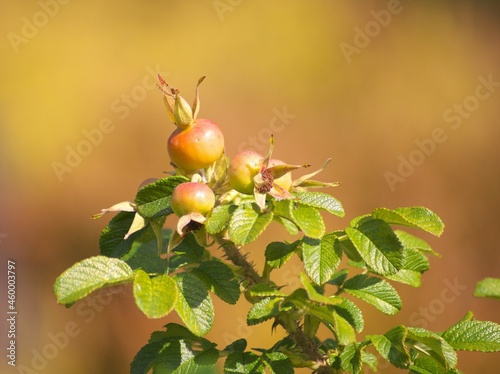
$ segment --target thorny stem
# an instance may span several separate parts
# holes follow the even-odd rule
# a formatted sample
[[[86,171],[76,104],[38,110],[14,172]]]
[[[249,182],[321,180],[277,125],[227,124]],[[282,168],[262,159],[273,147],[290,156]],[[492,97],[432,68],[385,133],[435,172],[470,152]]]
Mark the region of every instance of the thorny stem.
[[[257,284],[262,282],[262,279],[257,272],[254,267],[252,263],[247,260],[247,256],[242,254],[237,246],[232,242],[221,237],[215,237],[216,242],[220,245],[224,252],[226,258],[230,261],[235,265],[241,267],[243,270],[245,279],[250,283],[249,285]]]
[[[301,349],[305,355],[313,361],[319,366],[315,373],[322,374],[333,374],[333,370],[328,363],[328,359],[317,349],[317,346],[314,341],[305,334],[301,327],[297,327],[295,331],[289,335]]]
[[[294,321],[292,322],[293,326],[290,326],[290,324],[280,320],[276,322],[283,327],[301,350],[310,360],[316,362],[317,366],[316,373],[321,374],[334,374],[333,368],[328,363],[328,359],[318,349],[318,347],[314,340],[308,337],[300,326]],[[265,281],[256,271],[252,263],[247,260],[247,256],[241,253],[239,248],[234,243],[219,236],[215,236],[215,240],[221,247],[225,253],[225,257],[235,265],[241,267],[243,270],[244,276],[250,285],[261,283]]]

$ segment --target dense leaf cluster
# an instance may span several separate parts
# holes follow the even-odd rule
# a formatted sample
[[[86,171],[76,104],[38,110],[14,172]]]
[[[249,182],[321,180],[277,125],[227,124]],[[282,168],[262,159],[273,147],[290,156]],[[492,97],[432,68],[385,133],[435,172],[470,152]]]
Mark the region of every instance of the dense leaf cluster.
[[[422,274],[429,269],[428,255],[437,255],[425,241],[405,231],[400,227],[415,228],[439,237],[445,226],[436,214],[424,207],[386,208],[375,209],[372,213],[353,219],[345,229],[327,232],[322,213],[345,216],[340,201],[325,193],[302,190],[293,191],[293,198],[281,200],[268,197],[265,209],[261,209],[250,196],[223,201],[212,210],[203,226],[209,243],[216,243],[212,251],[201,245],[192,231],[184,232],[181,241],[166,254],[165,248],[173,233],[163,228],[166,216],[173,213],[169,203],[173,188],[188,180],[182,176],[170,176],[140,188],[134,202],[118,204],[106,211],[119,211],[110,221],[100,236],[100,255],[83,260],[65,271],[56,281],[54,287],[58,302],[69,306],[100,288],[132,282],[134,298],[138,308],[149,318],[161,318],[175,310],[185,326],[170,323],[161,331],[154,332],[149,341],[137,354],[131,365],[131,374],[144,374],[153,369],[153,373],[213,373],[222,358],[224,373],[294,373],[294,367],[308,367],[320,373],[348,372],[360,373],[364,365],[375,370],[379,357],[413,373],[458,373],[456,350],[500,351],[500,324],[475,320],[471,312],[445,331],[438,333],[419,328],[398,326],[380,335],[370,335],[358,342],[358,335],[364,328],[363,313],[356,303],[358,299],[389,315],[399,313],[403,302],[391,282],[420,287]],[[288,335],[270,348],[248,350],[245,339],[239,339],[223,349],[203,337],[212,327],[215,316],[212,294],[229,304],[235,304],[243,293],[251,304],[246,319],[249,326],[272,320],[274,328],[284,328]],[[265,268],[259,274],[239,251],[240,247],[255,241],[272,222],[283,225],[291,234],[299,237],[293,242],[270,242],[265,249]],[[294,255],[303,263],[303,272],[299,274],[301,286],[287,294],[272,279],[273,271],[286,265]],[[321,341],[316,335],[321,324],[331,331],[331,338]],[[350,268],[339,268],[345,262]]]

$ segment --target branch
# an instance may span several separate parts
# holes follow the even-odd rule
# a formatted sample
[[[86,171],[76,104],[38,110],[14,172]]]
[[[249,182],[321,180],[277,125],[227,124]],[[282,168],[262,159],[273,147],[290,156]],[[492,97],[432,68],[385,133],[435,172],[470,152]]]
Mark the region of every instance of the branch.
[[[230,261],[235,265],[241,267],[246,280],[248,281],[250,285],[261,283],[262,279],[255,269],[252,263],[247,260],[247,256],[242,254],[239,249],[234,243],[219,236],[215,236],[216,242],[220,245],[224,252],[226,258]]]
[[[316,372],[319,374],[334,374],[332,367],[328,364],[328,358],[319,351],[317,346],[313,339],[309,338],[295,320],[291,323],[295,326],[290,326],[282,320],[277,320],[278,324],[282,326],[302,351],[310,360],[315,362],[317,367]],[[214,236],[216,241],[224,251],[225,257],[235,265],[241,267],[245,278],[249,283],[251,285],[264,282],[262,278],[255,269],[252,263],[247,260],[247,256],[240,252],[240,248],[231,241],[218,236]]]
[[[300,326],[296,327],[294,332],[292,334],[282,323],[282,325],[290,334],[290,336],[297,345],[308,358],[316,363],[318,368],[316,369],[316,373],[321,374],[333,374],[333,368],[329,365],[328,358],[319,351],[317,346],[313,339],[309,338],[304,332]]]

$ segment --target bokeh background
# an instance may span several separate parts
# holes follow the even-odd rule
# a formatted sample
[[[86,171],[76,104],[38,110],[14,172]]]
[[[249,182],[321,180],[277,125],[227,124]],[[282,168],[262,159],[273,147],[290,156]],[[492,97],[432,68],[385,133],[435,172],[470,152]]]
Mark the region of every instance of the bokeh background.
[[[405,305],[397,316],[385,317],[369,305],[362,305],[367,325],[361,335],[384,332],[398,323],[441,331],[472,309],[478,319],[500,321],[499,302],[473,297],[474,284],[485,276],[500,277],[500,254],[498,246],[500,157],[499,153],[500,63],[500,4],[495,1],[299,1],[291,0],[115,1],[44,0],[3,3],[0,7],[0,262],[2,310],[6,311],[6,263],[9,258],[17,264],[17,368],[9,367],[2,353],[0,373],[127,373],[133,357],[154,330],[177,318],[174,314],[162,320],[148,320],[135,308],[129,287],[102,293],[69,309],[57,304],[51,288],[56,277],[76,261],[98,254],[98,236],[110,217],[93,222],[91,215],[116,202],[133,198],[139,183],[150,177],[161,177],[169,162],[164,142],[174,127],[169,122],[159,92],[153,87],[158,72],[191,99],[198,77],[208,76],[201,88],[201,116],[217,121],[225,133],[227,154],[234,155],[238,150],[252,148],[264,151],[273,125],[276,139],[275,156],[295,164],[307,162],[318,168],[328,156],[334,158],[321,179],[343,183],[332,193],[344,203],[346,218],[326,218],[329,229],[346,228],[350,219],[378,207],[425,205],[439,214],[447,225],[441,239],[423,235],[444,257],[431,259],[431,271],[425,274],[421,289],[397,285]],[[270,323],[247,329],[243,320],[249,306],[244,300],[231,308],[216,300],[216,323],[208,337],[223,346],[230,341],[244,336],[252,347],[269,347],[280,331],[272,337]],[[459,353],[459,367],[466,373],[498,373],[500,354]],[[260,256],[267,241],[287,238],[283,229],[275,226],[247,250]],[[299,264],[291,262],[289,270],[280,274],[282,282],[296,288]],[[2,319],[1,349],[8,344]],[[403,372],[380,365],[383,373]],[[418,144],[428,144],[427,153],[419,152]]]

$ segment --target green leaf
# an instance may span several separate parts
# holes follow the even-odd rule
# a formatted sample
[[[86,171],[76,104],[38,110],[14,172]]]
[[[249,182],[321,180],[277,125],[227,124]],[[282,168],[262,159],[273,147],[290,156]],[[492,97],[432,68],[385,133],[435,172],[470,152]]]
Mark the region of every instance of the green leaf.
[[[131,281],[134,276],[132,269],[124,261],[117,259],[104,256],[95,256],[78,262],[61,274],[56,280],[54,286],[54,291],[58,302],[62,304],[72,304],[88,295],[95,290],[104,287]]]
[[[215,346],[215,344],[204,338],[194,335],[189,329],[182,325],[175,323],[170,322],[164,326],[167,331],[163,331],[157,332],[163,337],[169,337],[182,338],[187,341],[194,343],[203,349],[207,349]]]
[[[388,315],[394,315],[402,308],[402,301],[394,287],[382,279],[375,277],[371,277],[365,274],[359,274],[346,281],[343,287],[346,292],[363,300],[371,304],[384,313]]]
[[[402,267],[397,273],[392,275],[388,275],[387,278],[391,280],[400,282],[415,287],[419,287],[421,284],[421,274],[429,269],[429,261],[427,257],[420,251],[416,249],[412,248],[406,248],[406,246],[403,250],[403,260]]]
[[[201,336],[205,335],[212,327],[214,319],[214,308],[210,297],[203,282],[193,274],[187,272],[174,275],[174,278],[177,283],[179,292],[175,308],[176,311],[188,329],[196,335]]]
[[[493,352],[500,351],[500,325],[496,323],[488,321],[468,320],[459,322],[452,326],[441,335],[454,349],[459,350],[489,352]]]
[[[402,247],[398,239],[388,224],[380,220],[369,219],[364,221],[356,228],[350,227],[346,228],[345,232],[356,248],[361,257],[372,270],[374,272],[381,275],[389,275],[394,274],[402,267],[403,259],[403,254]]]
[[[306,236],[319,239],[325,234],[325,227],[323,219],[321,215],[316,208],[306,205],[305,205],[293,200],[282,200],[274,202],[274,212],[276,216],[280,216],[294,223]]]
[[[239,206],[232,215],[229,225],[229,236],[236,245],[244,245],[253,242],[266,228],[272,220],[274,212],[270,211],[264,213],[260,213],[259,208],[256,204],[250,204],[246,203]]]
[[[191,360],[194,358],[194,353],[187,341],[183,339],[174,339],[170,338],[165,340],[165,343],[162,349],[152,363],[153,374],[172,373],[182,364]]]
[[[299,231],[299,229],[296,224],[289,220],[289,219],[278,216],[275,214],[273,218],[274,222],[275,221],[284,227],[289,234],[293,235],[297,235]]]
[[[300,280],[309,297],[309,300],[317,303],[324,304],[334,305],[342,303],[343,299],[336,297],[328,297],[324,295],[319,293],[309,281],[308,277],[304,274],[300,272]]]
[[[167,260],[160,257],[158,253],[157,242],[156,238],[155,238],[145,243],[142,243],[137,241],[133,243],[130,252],[122,258],[133,270],[137,269],[141,269],[150,274],[162,274],[166,272],[167,268]],[[164,243],[168,243],[171,234],[171,230],[163,230],[162,234]]]
[[[410,362],[410,356],[404,344],[408,330],[403,326],[398,326],[393,328],[383,335],[370,335],[365,338],[371,341],[373,345],[379,354],[393,365],[399,368],[407,368]]]
[[[342,369],[350,373],[357,374],[361,373],[362,364],[361,355],[361,351],[355,343],[353,343],[346,346],[340,355],[341,365]]]
[[[309,277],[316,283],[321,285],[328,282],[340,264],[342,254],[339,248],[334,245],[337,236],[333,234],[327,234],[320,240],[307,237],[304,237],[302,241],[302,253],[304,268]]]
[[[485,297],[497,299],[500,299],[500,279],[496,278],[485,278],[476,284],[476,287],[474,292],[474,296],[479,297]]]
[[[180,374],[216,374],[214,367],[219,355],[218,351],[211,345],[200,351],[193,350],[191,341],[178,337],[169,337],[165,332],[154,332],[149,342],[138,353],[135,357],[131,365],[131,374],[144,374],[149,373],[150,369],[153,369],[153,374],[161,374],[165,373]]]
[[[192,270],[198,277],[204,281],[209,289],[222,300],[230,304],[234,304],[239,300],[240,292],[239,283],[230,267],[218,260],[214,258],[210,260],[201,262],[198,268]]]
[[[436,362],[432,357],[426,356],[421,355],[415,359],[410,367],[410,373],[429,374],[461,374],[461,372],[456,369],[452,369],[448,370],[445,369]]]
[[[293,243],[273,242],[269,243],[266,248],[265,252],[265,256],[267,264],[273,268],[279,268],[285,264],[291,257],[294,253],[297,247],[300,242],[298,241]]]
[[[178,256],[182,257],[186,264],[199,263],[204,259],[207,253],[206,249],[198,244],[193,234],[189,232],[182,240],[174,249],[173,252]]]
[[[216,363],[219,358],[219,352],[215,348],[211,348],[200,352],[196,352],[195,356],[188,360],[182,363],[172,374],[217,374],[215,367]],[[163,374],[164,370],[159,373]],[[154,370],[154,374],[157,372]]]
[[[403,254],[402,269],[411,270],[416,271],[421,273],[425,272],[430,269],[430,264],[428,259],[421,251],[411,248],[403,248]]]
[[[258,283],[248,288],[248,293],[249,291],[250,296],[265,297],[286,297],[287,295],[278,289],[267,284],[262,283]]]
[[[158,180],[145,186],[138,191],[136,196],[135,203],[138,211],[140,215],[146,218],[150,218],[173,213],[170,207],[170,196],[177,185],[189,181],[187,178],[177,175],[164,178]]]
[[[299,198],[300,202],[305,205],[315,208],[325,210],[332,214],[336,215],[340,217],[344,217],[345,213],[341,203],[335,198],[328,194],[320,192],[299,192],[294,195]]]
[[[388,275],[385,276],[387,279],[408,285],[414,287],[420,287],[422,283],[421,280],[422,274],[417,271],[404,269],[400,269],[396,274]]]
[[[131,226],[135,216],[135,212],[120,212],[112,218],[107,226],[103,230],[99,239],[100,250],[101,254],[110,257],[122,257],[130,251],[133,243],[137,240],[146,229],[144,228],[131,234],[127,239],[124,239]]]
[[[280,312],[279,308],[282,301],[282,299],[278,298],[272,298],[268,297],[255,303],[250,310],[247,316],[247,323],[249,326],[258,324],[277,316]]]
[[[169,314],[174,307],[177,297],[177,284],[171,277],[166,274],[155,277],[151,279],[147,273],[142,270],[136,270],[134,281],[133,290],[135,301],[140,310],[149,318],[161,318]]]
[[[377,356],[371,353],[364,350],[362,350],[361,353],[361,359],[362,363],[367,365],[373,372],[377,372],[378,360]]]
[[[264,364],[269,370],[271,374],[294,374],[294,369],[292,363],[288,357],[284,353],[278,352],[269,352],[262,355],[262,359]]]
[[[237,351],[231,353],[228,355],[224,364],[224,374],[265,374],[265,366],[261,358],[257,355],[251,352],[241,352]]]
[[[237,207],[234,205],[225,204],[223,205],[219,205],[214,208],[204,224],[206,230],[208,234],[214,235],[219,233],[226,228],[229,223],[231,216],[234,212]]]
[[[163,349],[168,345],[167,340],[163,339],[161,340],[151,341],[140,349],[136,354],[131,364],[130,374],[147,374],[152,367],[154,361],[158,356]]]
[[[334,306],[335,312],[344,319],[354,328],[356,332],[361,332],[364,328],[364,322],[363,315],[361,311],[357,306],[357,305],[348,299],[339,297],[343,302]]]
[[[402,208],[398,208],[393,210],[385,208],[381,208],[375,209],[372,213],[372,217],[376,219],[380,219],[390,224],[402,225],[421,229],[436,236],[440,236],[444,229],[444,225],[440,218],[433,212],[427,208],[423,207],[404,207]]]
[[[325,231],[325,226],[324,221],[321,215],[316,208],[299,203],[295,203],[290,200],[291,204],[290,213],[294,223],[301,229],[306,236],[313,238],[319,239],[324,235]]]
[[[436,256],[441,256],[436,252],[435,252],[427,242],[420,238],[410,234],[402,230],[394,230],[395,235],[396,234],[402,245],[405,249],[409,249],[420,250],[418,251],[429,253]]]
[[[432,357],[436,362],[446,370],[455,368],[457,363],[457,356],[455,351],[451,345],[442,337],[437,334],[422,328],[416,328],[408,327],[407,332],[406,343],[418,352],[421,352],[428,356]]]
[[[239,339],[234,341],[223,349],[223,351],[228,352],[244,352],[247,346],[247,341],[243,338]]]
[[[334,231],[333,233],[338,237],[343,239],[337,239],[334,245],[345,254],[352,262],[356,263],[363,264],[362,269],[367,267],[358,251],[352,242],[348,237],[345,231]]]
[[[344,316],[344,310],[340,314],[338,306],[330,306],[328,305],[317,308],[326,312],[327,311],[331,313],[328,319],[326,314],[322,316],[315,310],[310,312],[322,320],[323,323],[336,335],[337,339],[339,345],[343,345],[345,346],[355,342],[356,340],[356,334],[355,330],[353,326],[352,320],[347,320]],[[332,324],[331,319],[334,319]]]
[[[339,287],[344,283],[348,275],[348,270],[346,269],[342,269],[333,274],[328,283],[329,284]]]

